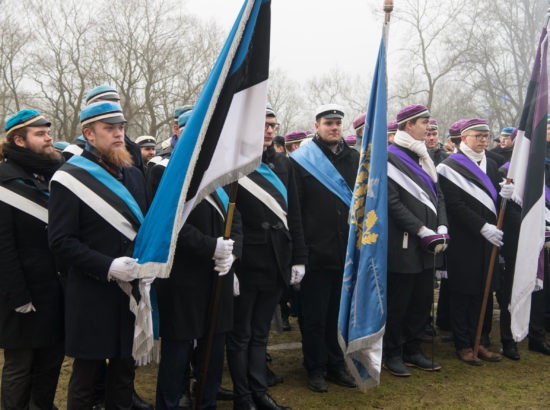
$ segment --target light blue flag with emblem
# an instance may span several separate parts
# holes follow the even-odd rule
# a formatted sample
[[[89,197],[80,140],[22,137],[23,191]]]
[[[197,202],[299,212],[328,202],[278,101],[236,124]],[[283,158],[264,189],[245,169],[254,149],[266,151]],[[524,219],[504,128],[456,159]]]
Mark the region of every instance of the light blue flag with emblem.
[[[341,297],[338,328],[339,341],[345,356],[347,365],[359,388],[364,391],[379,384],[382,359],[382,343],[386,319],[387,222],[387,117],[385,39],[387,28],[386,23],[380,46],[366,116],[359,167],[350,212],[350,229]]]

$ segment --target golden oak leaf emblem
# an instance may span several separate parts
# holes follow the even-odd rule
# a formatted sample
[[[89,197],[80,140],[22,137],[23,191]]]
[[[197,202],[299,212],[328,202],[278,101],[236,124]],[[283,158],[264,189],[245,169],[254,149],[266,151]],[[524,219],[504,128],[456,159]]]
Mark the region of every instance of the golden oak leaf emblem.
[[[377,222],[378,218],[375,211],[373,210],[368,212],[365,223],[365,229],[362,236],[362,245],[369,245],[374,243],[377,241],[379,234],[370,232],[370,231],[375,224]]]

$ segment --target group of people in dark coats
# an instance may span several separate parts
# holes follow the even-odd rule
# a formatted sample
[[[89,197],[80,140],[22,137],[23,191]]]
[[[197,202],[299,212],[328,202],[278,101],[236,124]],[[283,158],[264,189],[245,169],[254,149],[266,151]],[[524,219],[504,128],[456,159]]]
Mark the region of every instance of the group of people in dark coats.
[[[0,273],[0,345],[4,350],[1,408],[52,408],[63,356],[74,357],[67,402],[68,409],[91,409],[99,403],[107,409],[136,409],[134,332],[137,319],[129,308],[131,299],[137,301],[151,288],[158,302],[161,348],[156,403],[158,409],[178,409],[189,390],[190,369],[205,376],[204,393],[200,408],[215,408],[219,396],[225,350],[233,385],[234,409],[287,409],[268,394],[266,350],[272,316],[285,290],[292,286],[299,290],[299,318],[308,389],[319,393],[328,391],[328,382],[355,388],[337,339],[337,322],[349,226],[348,215],[360,155],[342,140],[343,108],[332,103],[316,110],[314,137],[287,156],[274,151],[272,143],[278,125],[273,107],[266,106],[263,155],[259,168],[239,180],[230,238],[225,237],[229,187],[221,187],[197,203],[179,233],[169,279],[138,278],[137,261],[132,258],[133,242],[188,118],[192,115],[192,106],[177,107],[171,142],[159,156],[144,164],[139,149],[125,133],[125,120],[115,89],[102,85],[91,91],[80,116],[83,134],[61,154],[54,151],[49,122],[36,110],[22,110],[7,121],[6,136],[0,144],[0,233],[3,267]],[[388,316],[384,341],[384,366],[395,376],[410,376],[408,366],[435,372],[442,367],[421,350],[422,334],[430,318],[435,270],[446,266],[446,307],[458,357],[472,366],[502,358],[487,349],[492,307],[490,303],[477,357],[472,353],[491,247],[502,245],[507,280],[498,294],[500,304],[509,301],[509,278],[515,263],[513,245],[519,207],[509,206],[503,234],[495,225],[501,197],[508,198],[510,188],[499,183],[498,165],[485,152],[490,127],[484,119],[465,120],[457,125],[461,148],[448,157],[428,136],[437,135],[437,126],[426,107],[416,104],[399,111],[388,154]],[[533,294],[533,311],[529,348],[550,355],[543,328],[544,293]],[[519,358],[504,315],[501,325],[504,356]],[[216,322],[209,325],[211,301],[219,280],[221,299]],[[208,368],[201,369],[207,347],[206,340],[210,325],[214,327]]]

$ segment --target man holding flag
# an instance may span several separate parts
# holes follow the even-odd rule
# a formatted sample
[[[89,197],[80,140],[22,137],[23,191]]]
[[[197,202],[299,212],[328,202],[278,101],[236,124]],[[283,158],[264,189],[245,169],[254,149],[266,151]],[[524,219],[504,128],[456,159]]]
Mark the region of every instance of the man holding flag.
[[[402,109],[397,116],[398,129],[393,142],[388,148],[388,317],[384,339],[385,366],[393,375],[403,377],[410,376],[407,366],[415,367],[428,371],[436,371],[442,367],[437,363],[426,358],[421,349],[422,335],[430,314],[430,310],[433,300],[434,269],[442,264],[441,254],[447,247],[447,220],[444,199],[438,184],[436,169],[425,144],[425,140],[430,127],[428,109],[422,105],[412,105]]]
[[[303,320],[302,330],[304,362],[308,375],[308,387],[315,392],[326,392],[328,388],[325,378],[325,372],[328,379],[342,386],[355,387],[355,383],[346,370],[343,354],[338,342],[337,333],[337,326],[346,248],[349,230],[348,217],[352,199],[352,188],[357,174],[359,153],[345,144],[342,135],[342,120],[345,115],[341,106],[334,104],[319,106],[316,112],[316,133],[311,143],[302,146],[290,155],[295,171],[302,216],[305,240],[309,251],[307,270],[301,285],[301,297]]]

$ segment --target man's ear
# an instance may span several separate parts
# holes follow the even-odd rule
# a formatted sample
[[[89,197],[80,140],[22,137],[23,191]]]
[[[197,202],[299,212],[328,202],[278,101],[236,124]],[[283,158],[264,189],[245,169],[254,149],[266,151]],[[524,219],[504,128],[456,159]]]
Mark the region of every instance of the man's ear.
[[[17,146],[24,147],[25,147],[26,143],[24,138],[22,136],[18,135],[17,134],[14,138],[14,142]]]

